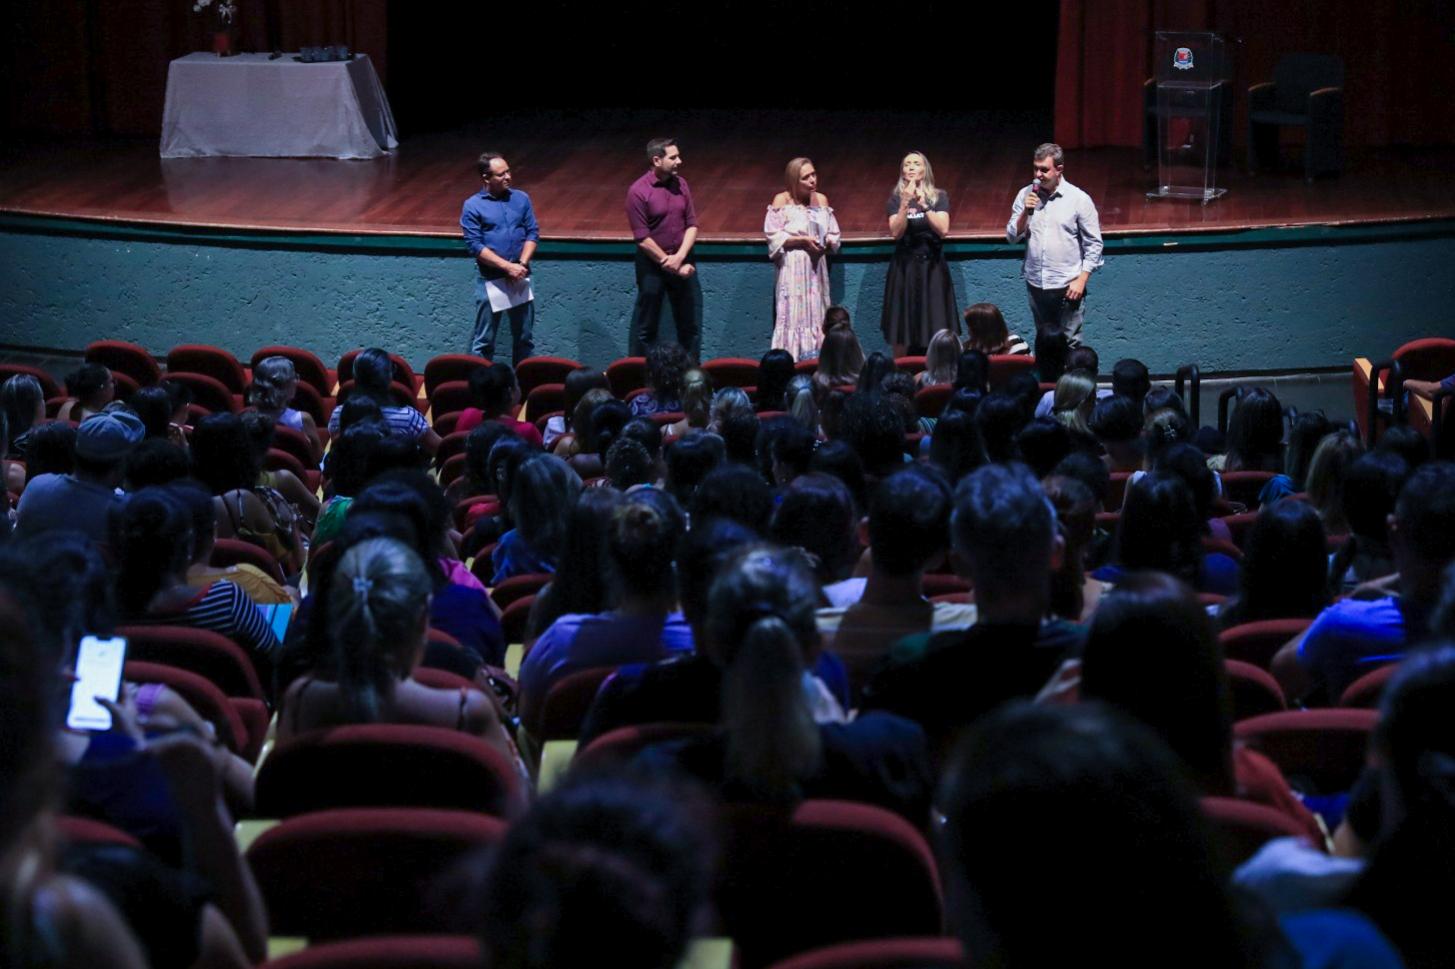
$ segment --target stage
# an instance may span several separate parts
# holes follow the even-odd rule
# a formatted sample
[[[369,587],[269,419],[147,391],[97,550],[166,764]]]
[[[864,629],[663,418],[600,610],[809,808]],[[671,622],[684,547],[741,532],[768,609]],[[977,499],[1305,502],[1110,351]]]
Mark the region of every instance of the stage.
[[[625,354],[636,279],[623,207],[626,188],[646,167],[646,138],[667,131],[679,138],[699,215],[698,263],[705,304],[703,356],[759,356],[769,344],[774,277],[761,230],[765,207],[782,186],[785,162],[799,153],[813,157],[844,232],[846,245],[830,263],[831,298],[849,309],[866,350],[882,349],[879,325],[889,240],[883,209],[905,150],[923,150],[951,199],[951,234],[945,248],[959,303],[995,302],[1018,333],[1032,332],[1020,270],[1025,246],[1006,243],[1003,232],[1013,194],[1030,180],[1030,150],[1047,135],[1047,120],[1012,113],[684,112],[673,115],[601,112],[503,117],[488,125],[410,137],[388,158],[369,161],[228,158],[160,160],[156,140],[10,141],[0,147],[0,346],[73,354],[101,335],[132,340],[161,355],[178,342],[214,342],[244,357],[268,342],[308,346],[328,360],[360,345],[384,345],[422,366],[432,355],[463,350],[473,322],[473,265],[461,250],[458,219],[461,203],[480,186],[473,160],[483,148],[500,149],[535,202],[544,240],[534,263],[537,351],[602,365]],[[1154,179],[1135,148],[1068,151],[1065,176],[1097,201],[1106,240],[1106,264],[1089,286],[1086,336],[1107,363],[1131,355],[1164,375],[1192,361],[1209,374],[1344,372],[1354,357],[1382,358],[1407,339],[1452,331],[1447,308],[1455,299],[1455,196],[1433,190],[1455,149],[1350,149],[1345,174],[1306,185],[1290,145],[1285,170],[1254,176],[1226,169],[1227,196],[1211,204],[1145,200]]]
[[[701,242],[760,242],[764,208],[782,186],[785,162],[799,154],[813,157],[848,243],[887,241],[884,206],[903,153],[915,148],[929,155],[938,185],[951,194],[951,240],[1002,240],[1011,199],[1030,179],[1030,149],[1047,137],[1048,121],[1010,113],[924,113],[902,117],[879,112],[701,112],[659,117],[598,112],[524,114],[449,132],[408,137],[390,157],[368,161],[241,158],[159,159],[155,139],[10,144],[0,153],[0,212],[150,225],[286,232],[457,237],[460,203],[480,186],[473,160],[485,147],[503,152],[513,167],[516,186],[530,193],[547,241],[617,241],[629,239],[622,207],[626,187],[647,167],[642,149],[649,136],[669,131],[679,138],[700,221]],[[1341,226],[1424,221],[1455,217],[1455,193],[1431,197],[1429,180],[1455,160],[1455,149],[1352,149],[1344,176],[1304,183],[1290,145],[1286,170],[1251,177],[1235,167],[1220,172],[1228,196],[1209,205],[1144,198],[1154,179],[1137,149],[1092,149],[1068,152],[1065,176],[1096,200],[1107,237],[1223,232],[1290,226]]]

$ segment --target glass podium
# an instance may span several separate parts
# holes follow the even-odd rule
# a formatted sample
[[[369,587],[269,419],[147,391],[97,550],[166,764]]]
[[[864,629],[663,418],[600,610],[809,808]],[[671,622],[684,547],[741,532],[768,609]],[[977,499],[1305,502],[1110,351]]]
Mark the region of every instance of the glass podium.
[[[1231,80],[1224,42],[1218,35],[1206,32],[1156,32],[1154,39],[1155,73],[1155,105],[1157,140],[1157,189],[1146,194],[1148,198],[1196,199],[1205,204],[1224,195],[1227,189],[1216,186],[1221,139],[1227,135],[1222,127],[1233,119],[1222,116],[1230,103]]]

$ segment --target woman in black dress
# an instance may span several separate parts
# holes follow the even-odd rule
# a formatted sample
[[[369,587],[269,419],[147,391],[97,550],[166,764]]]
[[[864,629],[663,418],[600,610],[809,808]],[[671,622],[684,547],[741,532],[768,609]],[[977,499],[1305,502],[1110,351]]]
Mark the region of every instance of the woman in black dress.
[[[952,278],[941,248],[949,227],[949,194],[935,188],[930,162],[921,152],[910,152],[902,161],[900,179],[886,205],[890,234],[897,242],[886,280],[881,329],[897,358],[907,352],[923,353],[933,334],[945,328],[959,333],[959,320]]]

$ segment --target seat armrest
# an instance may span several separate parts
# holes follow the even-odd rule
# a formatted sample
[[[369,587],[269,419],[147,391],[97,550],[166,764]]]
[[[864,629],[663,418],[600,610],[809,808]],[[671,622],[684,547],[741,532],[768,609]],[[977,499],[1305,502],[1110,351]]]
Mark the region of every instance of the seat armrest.
[[[1272,107],[1275,101],[1276,89],[1274,82],[1269,81],[1252,85],[1248,88],[1249,110],[1262,110]]]

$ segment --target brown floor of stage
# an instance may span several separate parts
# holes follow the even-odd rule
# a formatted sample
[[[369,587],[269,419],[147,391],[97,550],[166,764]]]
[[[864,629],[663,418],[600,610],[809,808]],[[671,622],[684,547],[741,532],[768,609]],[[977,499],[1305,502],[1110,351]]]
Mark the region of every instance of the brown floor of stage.
[[[759,240],[764,208],[781,186],[783,166],[796,153],[813,156],[847,239],[886,238],[884,206],[904,150],[922,148],[934,163],[938,184],[952,195],[952,238],[1000,238],[1014,192],[1029,181],[1029,152],[1043,128],[1022,118],[979,115],[920,115],[902,124],[886,113],[711,112],[667,124],[624,115],[563,113],[514,117],[448,132],[407,137],[392,156],[374,161],[228,158],[160,160],[154,139],[48,142],[9,139],[0,152],[0,211],[168,224],[331,232],[457,235],[459,205],[478,185],[472,158],[488,145],[508,152],[518,186],[532,194],[544,236],[553,239],[627,239],[622,207],[625,187],[646,168],[640,154],[644,133],[669,128],[679,137],[698,209],[702,240]],[[1139,149],[1097,149],[1068,152],[1066,176],[1092,195],[1109,234],[1193,232],[1287,225],[1369,223],[1455,217],[1455,194],[1430,197],[1431,179],[1455,160],[1453,148],[1352,150],[1344,175],[1305,185],[1292,147],[1283,171],[1255,176],[1226,170],[1227,196],[1211,205],[1145,199],[1155,177],[1143,168]]]

